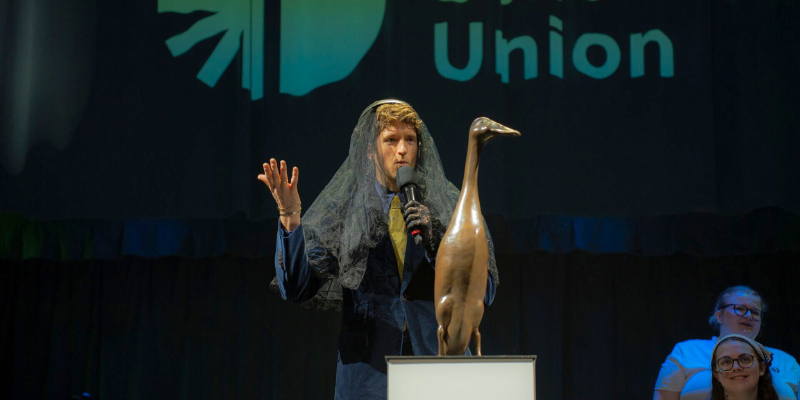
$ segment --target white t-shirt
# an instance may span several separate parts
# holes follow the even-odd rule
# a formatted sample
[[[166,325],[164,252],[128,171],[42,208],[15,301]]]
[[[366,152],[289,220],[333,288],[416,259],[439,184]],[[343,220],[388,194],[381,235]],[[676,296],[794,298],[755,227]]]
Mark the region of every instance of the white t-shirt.
[[[712,350],[717,341],[717,336],[709,340],[690,340],[678,343],[662,365],[654,389],[677,392],[681,393],[680,400],[705,400],[711,392],[711,385],[712,373],[710,367]],[[767,347],[773,354],[773,360],[770,368],[772,375],[773,383],[780,400],[798,400],[798,386],[800,379],[800,367],[794,357],[780,350]]]

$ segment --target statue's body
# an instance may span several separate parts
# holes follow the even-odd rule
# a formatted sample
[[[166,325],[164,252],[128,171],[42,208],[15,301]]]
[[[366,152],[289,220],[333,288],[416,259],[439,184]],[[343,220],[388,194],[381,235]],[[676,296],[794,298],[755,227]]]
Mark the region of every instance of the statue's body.
[[[478,169],[481,150],[487,142],[497,136],[520,136],[519,132],[504,126],[484,117],[479,117],[471,124],[464,176],[460,195],[455,211],[437,252],[434,295],[438,328],[439,355],[464,355],[471,337],[475,338],[477,356],[481,355],[481,336],[478,328],[484,314],[484,303],[488,274],[487,266],[488,256],[488,248],[478,192]]]

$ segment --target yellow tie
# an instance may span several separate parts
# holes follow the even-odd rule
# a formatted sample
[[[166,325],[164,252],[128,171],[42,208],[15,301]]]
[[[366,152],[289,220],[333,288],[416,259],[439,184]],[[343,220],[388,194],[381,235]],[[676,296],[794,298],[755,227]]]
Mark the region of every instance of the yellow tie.
[[[403,218],[401,202],[399,196],[395,196],[391,202],[389,216],[389,231],[397,262],[397,265],[401,282],[403,278],[404,260],[407,243],[407,229]]]

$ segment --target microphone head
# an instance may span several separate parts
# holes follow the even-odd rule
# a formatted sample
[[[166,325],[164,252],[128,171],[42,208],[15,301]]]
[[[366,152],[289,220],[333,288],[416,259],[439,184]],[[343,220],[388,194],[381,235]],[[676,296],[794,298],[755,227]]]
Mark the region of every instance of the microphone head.
[[[417,180],[416,173],[414,169],[408,166],[401,166],[397,171],[396,179],[398,187],[402,188],[408,184],[412,184],[417,185]]]

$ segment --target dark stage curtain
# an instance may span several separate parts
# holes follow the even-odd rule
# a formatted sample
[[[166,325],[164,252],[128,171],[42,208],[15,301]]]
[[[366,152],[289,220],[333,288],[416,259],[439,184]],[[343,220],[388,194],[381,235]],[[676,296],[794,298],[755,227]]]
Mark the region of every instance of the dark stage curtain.
[[[3,362],[2,397],[12,399],[68,399],[72,394],[87,391],[103,399],[330,399],[333,395],[339,314],[311,311],[283,302],[266,288],[275,273],[270,259],[250,259],[226,255],[206,259],[125,257],[117,260],[53,261],[38,259],[2,261],[2,327],[0,349]],[[771,305],[759,340],[797,356],[800,352],[800,322],[795,311],[800,302],[794,291],[800,276],[800,253],[766,253],[746,256],[706,258],[683,255],[654,257],[608,254],[527,252],[500,254],[501,282],[495,304],[488,308],[482,327],[485,354],[537,354],[537,396],[544,399],[649,398],[660,364],[677,341],[714,335],[706,323],[716,294],[726,286],[745,283],[759,289]]]
[[[486,354],[538,354],[538,397],[546,400],[650,398],[659,366],[677,341],[713,335],[706,323],[715,295],[730,284],[751,284],[773,304],[763,327],[762,342],[800,357],[800,324],[794,287],[800,279],[800,147],[799,2],[693,1],[474,1],[396,0],[356,2],[251,0],[235,1],[3,0],[0,4],[0,357],[0,399],[66,399],[85,390],[104,399],[332,399],[339,315],[304,310],[269,294],[277,213],[272,197],[256,176],[270,156],[301,168],[300,194],[309,206],[345,157],[356,116],[378,98],[400,98],[412,103],[434,135],[449,180],[461,183],[468,123],[481,114],[523,131],[522,138],[494,141],[481,160],[481,204],[497,246],[501,279],[496,303],[488,309],[482,328]],[[616,52],[620,61],[605,78],[591,72],[609,61]],[[469,65],[474,54],[478,68],[471,77],[451,72]],[[283,62],[300,55],[307,69]],[[483,36],[472,45],[472,23]],[[286,87],[313,82],[305,91]]]

